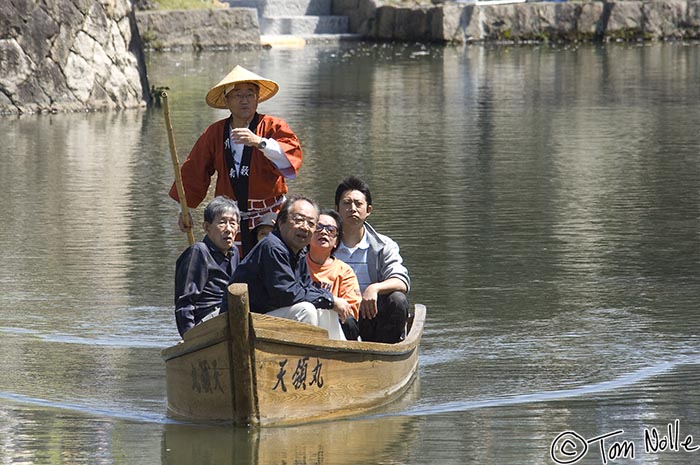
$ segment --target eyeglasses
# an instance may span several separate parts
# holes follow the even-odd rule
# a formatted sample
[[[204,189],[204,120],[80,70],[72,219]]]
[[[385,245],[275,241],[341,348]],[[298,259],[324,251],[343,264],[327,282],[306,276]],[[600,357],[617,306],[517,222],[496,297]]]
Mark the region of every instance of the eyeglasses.
[[[245,93],[232,93],[228,95],[236,100],[236,101],[241,102],[244,100],[249,100],[256,99],[258,95],[253,92],[247,92]]]
[[[336,237],[338,233],[338,227],[333,225],[328,225],[320,223],[316,226],[316,228],[315,232],[320,234],[324,231],[325,231],[332,237]]]
[[[306,225],[312,230],[316,229],[316,221],[314,218],[310,218],[299,214],[294,214],[296,215],[291,216],[291,221],[295,226],[300,227]]]

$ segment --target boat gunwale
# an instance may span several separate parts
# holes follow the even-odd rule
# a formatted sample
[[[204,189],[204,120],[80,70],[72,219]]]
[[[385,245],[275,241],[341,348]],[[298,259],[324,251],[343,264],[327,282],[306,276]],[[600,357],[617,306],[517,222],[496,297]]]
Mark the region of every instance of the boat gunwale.
[[[253,325],[254,340],[269,343],[297,347],[313,348],[326,352],[365,354],[393,357],[409,354],[416,350],[422,336],[426,310],[423,304],[414,304],[415,318],[408,336],[404,341],[394,344],[358,341],[338,341],[320,338],[309,340],[302,335],[291,333],[284,333],[284,338],[274,337],[283,333],[266,327],[256,327],[256,319],[259,326],[266,326],[261,323],[290,325],[303,325],[308,326],[308,324],[262,314],[251,314]],[[165,362],[229,340],[229,335],[227,331],[211,339],[206,339],[188,344],[187,338],[176,345],[163,349],[160,354]],[[213,325],[223,314],[210,320],[207,325]],[[319,334],[327,333],[319,328]]]

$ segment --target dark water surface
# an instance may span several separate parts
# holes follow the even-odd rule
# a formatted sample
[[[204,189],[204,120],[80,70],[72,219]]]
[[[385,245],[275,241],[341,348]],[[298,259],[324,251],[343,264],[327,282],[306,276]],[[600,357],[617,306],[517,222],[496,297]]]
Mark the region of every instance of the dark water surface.
[[[355,43],[338,47],[309,46],[304,49],[149,55],[150,83],[169,87],[172,118],[181,161],[205,126],[226,113],[204,106],[204,93],[237,62],[281,83],[280,94],[260,108],[286,119],[302,140],[305,164],[290,190],[311,195],[330,207],[336,183],[348,174],[360,175],[372,185],[375,207],[371,223],[398,241],[414,282],[410,300],[427,304],[429,314],[421,348],[420,379],[408,397],[380,415],[353,420],[257,431],[175,423],[166,416],[164,367],[159,351],[177,341],[172,302],[174,262],[187,240],[176,230],[177,205],[165,197],[173,176],[161,107],[135,112],[3,118],[0,134],[0,193],[5,211],[0,229],[0,463],[5,464],[499,464],[604,463],[626,455],[622,463],[700,464],[700,338],[700,46],[694,44],[587,47],[467,47],[369,46]],[[668,433],[669,423],[680,441],[654,443]]]

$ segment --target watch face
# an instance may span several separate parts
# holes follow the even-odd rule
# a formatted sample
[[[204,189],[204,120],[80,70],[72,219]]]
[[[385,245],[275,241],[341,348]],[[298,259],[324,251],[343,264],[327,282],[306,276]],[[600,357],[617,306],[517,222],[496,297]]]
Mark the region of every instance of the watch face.
[[[260,149],[264,149],[266,146],[266,141],[262,140],[258,146]]]

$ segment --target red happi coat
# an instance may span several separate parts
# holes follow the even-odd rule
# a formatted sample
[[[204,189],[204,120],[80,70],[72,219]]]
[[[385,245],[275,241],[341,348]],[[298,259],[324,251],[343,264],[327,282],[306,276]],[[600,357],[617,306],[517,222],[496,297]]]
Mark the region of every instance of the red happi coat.
[[[282,172],[257,148],[253,148],[250,165],[248,197],[249,205],[272,205],[273,199],[289,192],[284,177],[295,178],[302,163],[302,153],[299,140],[284,120],[272,116],[260,114],[258,124],[254,132],[261,137],[275,139],[280,145],[291,165],[289,169]],[[181,167],[181,174],[188,207],[195,208],[205,199],[214,172],[218,173],[215,189],[215,195],[225,195],[236,200],[236,196],[232,187],[225,158],[224,141],[224,130],[231,117],[212,123],[200,136]],[[169,192],[169,196],[179,202],[179,197],[174,182]]]

